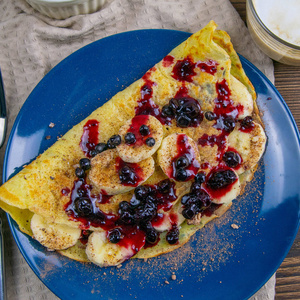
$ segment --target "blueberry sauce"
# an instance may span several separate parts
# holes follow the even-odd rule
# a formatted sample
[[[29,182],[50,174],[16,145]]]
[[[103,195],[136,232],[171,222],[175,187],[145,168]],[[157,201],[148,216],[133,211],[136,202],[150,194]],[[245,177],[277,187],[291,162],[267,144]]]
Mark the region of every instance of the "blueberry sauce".
[[[96,227],[100,227],[104,229],[109,229],[113,227],[117,217],[112,214],[106,214],[100,210],[97,204],[108,203],[112,196],[107,195],[104,193],[97,194],[93,194],[91,185],[87,184],[84,179],[79,179],[74,182],[73,188],[70,196],[70,200],[65,206],[65,210],[70,219],[81,222],[82,226],[81,225],[82,229],[87,229],[91,226]]]
[[[178,180],[176,177],[178,170],[182,170],[186,171],[186,178],[181,178],[183,179],[178,181],[187,181],[193,179],[198,172],[200,165],[197,159],[196,159],[194,151],[192,147],[189,143],[188,141],[188,137],[184,134],[178,134],[177,139],[177,155],[173,158],[172,165],[168,173],[168,177],[173,179]],[[186,167],[182,168],[178,168],[176,165],[177,160],[182,157],[184,157],[188,160],[188,164]]]
[[[152,70],[150,70],[142,77],[145,83],[144,84],[141,88],[140,95],[141,93],[141,97],[138,101],[138,105],[135,109],[135,115],[151,115],[157,118],[161,123],[165,125],[165,124],[169,125],[171,122],[171,118],[163,116],[162,117],[161,111],[158,105],[157,106],[153,100],[152,99],[153,93],[153,89],[152,87],[157,84],[149,79]]]
[[[195,69],[196,65],[190,58],[186,58],[182,60],[178,60],[175,65],[172,72],[172,77],[177,80],[180,81],[192,82],[193,78],[196,74]]]
[[[120,179],[122,184],[126,186],[136,186],[142,181],[143,175],[143,171],[141,167],[136,163],[132,163],[124,162],[120,157],[116,157],[116,169],[119,174]]]
[[[92,157],[91,153],[99,142],[98,140],[99,126],[99,122],[96,120],[88,120],[86,124],[85,124],[83,128],[83,132],[80,143],[80,146],[82,150],[87,157]]]
[[[206,134],[203,134],[198,140],[198,144],[202,146],[209,146],[214,147],[216,144],[218,148],[217,157],[218,161],[220,161],[221,160],[226,148],[226,138],[227,134],[223,132],[221,134],[217,135],[212,135],[210,136]]]
[[[217,70],[217,66],[218,64],[217,62],[212,60],[208,60],[207,62],[197,62],[196,66],[199,67],[202,72],[205,72],[213,75],[215,74]]]
[[[132,145],[140,146],[144,144],[145,144],[146,139],[151,135],[146,135],[146,136],[141,134],[140,129],[142,125],[146,124],[149,118],[149,116],[147,115],[138,115],[133,118],[129,128],[127,132],[130,132],[134,134],[136,140]]]
[[[170,55],[168,55],[164,57],[162,63],[163,67],[168,67],[174,63],[174,57]]]

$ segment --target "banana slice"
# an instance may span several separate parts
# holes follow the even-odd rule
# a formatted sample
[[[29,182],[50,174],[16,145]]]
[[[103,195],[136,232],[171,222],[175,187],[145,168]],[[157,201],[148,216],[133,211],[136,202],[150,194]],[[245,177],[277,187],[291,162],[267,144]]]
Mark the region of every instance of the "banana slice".
[[[238,168],[235,169],[238,174],[240,174],[255,167],[255,166],[262,156],[265,150],[266,143],[267,139],[266,135],[261,125],[253,121],[253,127],[249,130],[243,130],[241,125],[239,123],[237,126],[230,134],[228,138],[229,149],[232,148],[241,156],[242,161]]]
[[[252,114],[253,110],[253,99],[251,95],[245,85],[243,84],[233,76],[231,75],[230,79],[231,87],[231,99],[233,100],[234,106],[239,106],[243,108],[242,112],[239,112],[238,117],[238,119],[242,119]]]
[[[168,136],[162,141],[161,147],[158,151],[158,162],[160,166],[164,172],[168,177],[177,181],[187,181],[193,179],[196,174],[197,174],[200,167],[200,157],[197,146],[193,139],[184,134],[179,134],[175,133]]]
[[[97,187],[101,190],[105,192],[109,195],[114,195],[127,192],[133,189],[137,186],[141,184],[149,178],[153,173],[155,168],[152,156],[138,163],[126,163],[119,157],[116,149],[110,149],[112,150],[107,150],[97,155],[91,159],[91,168],[88,175],[91,182]]]
[[[181,213],[182,209],[182,206],[180,201],[178,201],[172,208],[169,212],[158,211],[158,216],[151,222],[154,229],[155,229],[159,232],[168,231],[172,228],[175,223],[177,225],[175,226],[180,226],[185,220],[185,219]]]
[[[34,214],[31,220],[31,229],[33,233],[33,237],[38,241],[44,246],[51,250],[61,250],[66,249],[75,245],[81,235],[81,230],[77,228],[70,227],[66,225],[60,224],[51,223],[46,220],[42,217],[40,215]]]
[[[123,262],[131,257],[135,254],[134,250],[130,248],[123,247],[117,244],[110,243],[106,236],[106,232],[102,231],[94,231],[89,237],[86,249],[86,253],[89,260],[94,263],[102,267],[109,266],[115,266]]]
[[[122,137],[122,142],[117,148],[119,155],[123,161],[132,163],[136,163],[146,159],[150,157],[157,151],[161,144],[163,137],[163,127],[159,120],[154,117],[150,115],[138,115],[121,127],[118,134]]]
[[[239,177],[237,173],[233,169],[220,166],[212,170],[207,176],[206,182],[203,185],[203,189],[208,193],[211,198],[212,202],[218,204],[230,203],[240,194],[241,188]]]

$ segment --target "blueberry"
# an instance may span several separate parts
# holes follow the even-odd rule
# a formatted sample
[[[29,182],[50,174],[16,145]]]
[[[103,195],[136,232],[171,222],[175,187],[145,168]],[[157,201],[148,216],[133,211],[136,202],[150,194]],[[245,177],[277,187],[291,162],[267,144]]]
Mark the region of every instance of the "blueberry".
[[[134,218],[137,223],[149,221],[155,217],[157,212],[157,208],[153,201],[146,201],[144,204],[137,207],[134,214]]]
[[[201,189],[201,183],[195,182],[193,182],[193,185],[192,183],[190,191],[192,194],[196,194],[195,195],[199,193]]]
[[[177,126],[181,128],[185,128],[189,126],[191,122],[191,120],[187,115],[181,114],[183,115],[179,115],[176,119],[176,122]]]
[[[231,117],[225,117],[223,120],[223,129],[229,133],[232,132],[235,126],[235,120]]]
[[[151,137],[150,137],[146,139],[146,145],[150,147],[153,147],[155,144],[155,139]]]
[[[134,184],[136,180],[136,177],[135,172],[133,172],[129,166],[125,166],[119,170],[119,178],[122,184],[123,183],[130,184]]]
[[[89,170],[91,168],[91,164],[89,159],[87,158],[84,158],[80,159],[79,163],[81,168],[84,170]]]
[[[86,197],[77,197],[74,202],[74,207],[75,211],[79,216],[84,217],[90,216],[93,212],[93,205],[90,199]]]
[[[126,211],[130,211],[131,210],[131,206],[129,202],[125,201],[123,201],[119,203],[119,214]]]
[[[141,201],[134,196],[133,196],[130,201],[131,206],[134,208],[140,205],[141,203]]]
[[[157,231],[153,228],[152,228],[146,231],[146,241],[151,244],[155,244],[157,242],[159,235]]]
[[[178,230],[177,226],[172,226],[174,227],[170,230],[168,232],[166,236],[166,239],[168,243],[172,245],[177,243],[179,239],[179,228]]]
[[[191,118],[196,117],[199,115],[200,111],[200,110],[196,103],[192,103],[188,102],[183,106],[183,111],[187,116]]]
[[[197,204],[199,208],[206,207],[210,206],[211,202],[211,199],[209,195],[203,190],[202,190],[198,193],[197,198]]]
[[[206,111],[204,115],[205,117],[208,121],[212,121],[216,119],[216,114],[214,112],[208,111],[207,112]]]
[[[98,153],[100,153],[106,150],[108,149],[106,148],[108,148],[106,143],[99,143],[95,146],[94,150]]]
[[[173,98],[169,101],[169,105],[170,109],[174,112],[172,113],[175,114],[179,108],[180,105],[179,104],[178,100],[174,98]]]
[[[186,181],[188,177],[187,171],[185,169],[179,168],[181,169],[177,169],[175,173],[175,180],[180,181]]]
[[[250,128],[254,126],[253,119],[251,116],[248,116],[244,118],[241,122],[241,127],[244,128]]]
[[[233,168],[237,167],[241,162],[241,158],[238,153],[232,151],[228,151],[223,155],[223,159],[228,167]]]
[[[187,157],[186,156],[182,156],[178,158],[175,163],[176,168],[184,168],[188,167],[190,163]]]
[[[78,167],[75,169],[75,175],[79,178],[84,178],[85,176],[85,172],[82,168]]]
[[[141,128],[140,126],[139,131],[142,136],[146,136],[150,134],[150,130],[148,126],[146,125],[141,125]]]
[[[206,176],[204,172],[200,172],[194,177],[194,181],[201,184],[205,182],[205,178]]]
[[[162,116],[165,117],[173,117],[174,115],[174,113],[171,107],[169,106],[171,105],[166,105],[162,107]]]
[[[115,147],[121,144],[121,136],[119,135],[112,135],[114,136],[110,137],[107,143],[107,147],[110,149],[112,149],[117,148]]]
[[[115,244],[119,242],[122,238],[122,233],[120,229],[119,228],[115,228],[109,232],[108,237],[110,242]]]
[[[164,193],[162,194],[166,194],[169,193],[172,186],[170,185],[172,184],[170,180],[169,179],[165,179],[165,180],[159,182],[158,184],[158,188],[159,192]]]
[[[90,157],[94,157],[98,154],[100,153],[94,149],[92,149],[92,151],[91,149],[89,153]]]
[[[185,205],[190,202],[193,196],[189,193],[187,194],[185,194],[181,199],[182,206],[183,205]]]
[[[132,213],[133,212],[127,211],[121,211],[120,215],[120,219],[121,223],[128,225],[134,224],[134,217]]]
[[[187,219],[191,219],[200,212],[200,210],[198,206],[194,203],[190,204],[192,205],[189,205],[183,209],[182,213],[183,217]]]
[[[136,198],[140,200],[145,200],[148,195],[149,195],[150,189],[148,186],[142,185],[135,188],[134,193]]]
[[[209,179],[207,182],[207,185],[211,188],[215,190],[221,188],[222,188],[234,182],[237,178],[235,172],[231,170],[225,170],[221,171],[218,171],[213,174]]]
[[[128,144],[134,144],[136,142],[136,138],[134,134],[130,132],[128,132],[128,134],[127,132],[125,136],[124,140],[125,138],[125,143]]]

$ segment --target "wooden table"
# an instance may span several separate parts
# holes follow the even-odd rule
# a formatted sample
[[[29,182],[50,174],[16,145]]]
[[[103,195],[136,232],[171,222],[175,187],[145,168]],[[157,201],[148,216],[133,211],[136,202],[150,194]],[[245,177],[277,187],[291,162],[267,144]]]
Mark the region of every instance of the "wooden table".
[[[300,230],[290,251],[278,270],[276,277],[276,299],[300,299]],[[299,130],[300,128],[300,67],[288,66],[274,61],[275,85],[276,87],[289,107],[294,117]],[[246,0],[230,0],[233,5],[239,13],[242,19],[246,22]]]

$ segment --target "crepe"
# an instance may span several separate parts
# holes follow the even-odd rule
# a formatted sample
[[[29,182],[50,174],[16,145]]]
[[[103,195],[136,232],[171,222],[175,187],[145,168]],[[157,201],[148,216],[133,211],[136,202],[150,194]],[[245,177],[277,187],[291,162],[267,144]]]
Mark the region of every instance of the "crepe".
[[[48,249],[55,250],[73,259],[92,262],[101,266],[113,266],[133,257],[140,258],[153,257],[173,250],[185,244],[193,234],[215,218],[223,215],[251,179],[265,148],[266,139],[256,102],[255,90],[246,75],[227,33],[216,29],[217,25],[213,21],[175,48],[141,78],[119,93],[70,130],[53,145],[0,187],[0,207],[10,214],[22,231],[36,239]]]

